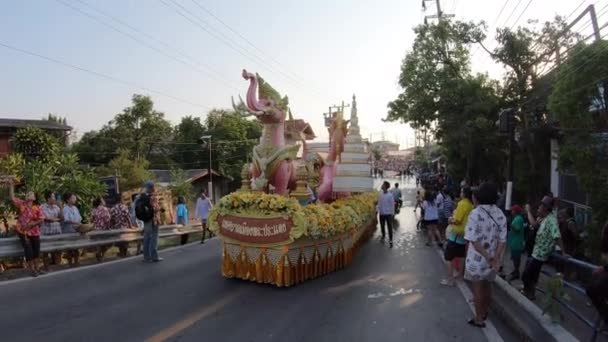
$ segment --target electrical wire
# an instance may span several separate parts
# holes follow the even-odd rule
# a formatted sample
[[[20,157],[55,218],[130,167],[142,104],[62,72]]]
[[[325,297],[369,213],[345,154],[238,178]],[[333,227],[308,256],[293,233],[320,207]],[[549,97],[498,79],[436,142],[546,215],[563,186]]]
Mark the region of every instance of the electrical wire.
[[[529,0],[526,6],[522,12],[520,14],[516,20],[510,27],[510,29],[513,29],[514,26],[517,25],[517,24],[524,14],[526,12],[533,1],[534,0]]]
[[[171,50],[176,52],[183,57],[189,60],[194,64],[207,69],[211,73],[215,75],[214,79],[224,83],[233,89],[238,89],[238,88],[225,79],[226,78],[218,72],[210,65],[206,63],[200,62],[190,55],[186,53],[180,49],[141,30],[126,22],[110,14],[109,13],[82,0],[75,0],[80,3],[105,16],[117,23],[134,31],[142,35]]]
[[[174,0],[159,0],[159,1],[185,19],[231,49],[247,59],[273,73],[282,75],[287,80],[307,92],[314,93],[314,90],[305,88],[290,76],[279,70],[277,71],[264,60],[249,52],[244,48],[222,33],[216,33],[206,26],[211,26],[199,16],[192,13],[186,8]],[[170,1],[174,6],[170,5],[167,1]],[[323,96],[322,94],[315,94]]]
[[[195,0],[191,0],[195,5],[213,18],[218,22],[225,27],[231,32],[236,35],[240,38],[251,47],[257,51],[266,59],[271,61],[277,65],[285,69],[289,72],[285,66],[274,58],[275,57],[270,56],[247,38],[216,15],[210,10],[199,2]],[[293,72],[290,72],[293,76],[297,78],[302,78]]]
[[[85,16],[101,25],[106,27],[128,38],[137,43],[178,63],[186,66],[200,73],[218,81],[230,88],[238,90],[240,89],[228,82],[214,75],[210,72],[188,62],[174,56],[148,43],[129,33],[124,31],[109,23],[95,16],[88,13],[77,7],[70,4],[63,0],[54,0],[64,6],[69,8],[78,13]]]
[[[0,46],[23,54],[35,57],[69,68],[87,73],[93,75],[130,87],[138,88],[142,90],[169,98],[175,101],[187,104],[195,107],[199,107],[207,110],[211,110],[210,107],[189,101],[151,88],[146,87],[112,76],[104,74],[99,72],[66,62],[17,47],[8,44],[0,41]]]

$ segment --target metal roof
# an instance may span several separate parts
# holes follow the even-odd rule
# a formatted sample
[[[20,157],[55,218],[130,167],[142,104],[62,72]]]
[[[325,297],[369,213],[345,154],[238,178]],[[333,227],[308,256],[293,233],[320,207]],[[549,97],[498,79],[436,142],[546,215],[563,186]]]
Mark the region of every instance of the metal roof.
[[[39,128],[45,130],[68,131],[72,130],[72,127],[51,121],[45,120],[14,119],[6,118],[0,118],[0,128],[23,128],[32,127]]]

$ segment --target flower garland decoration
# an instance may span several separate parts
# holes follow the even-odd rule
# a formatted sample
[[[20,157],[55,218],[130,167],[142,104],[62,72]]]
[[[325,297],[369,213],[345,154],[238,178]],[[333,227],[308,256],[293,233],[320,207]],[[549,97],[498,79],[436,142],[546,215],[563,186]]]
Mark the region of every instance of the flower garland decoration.
[[[279,195],[256,192],[236,192],[222,198],[209,214],[209,229],[215,233],[219,231],[218,217],[233,214],[258,218],[274,216],[278,214],[292,218],[294,225],[289,236],[294,240],[304,236],[314,239],[324,239],[343,234],[356,229],[369,222],[376,214],[376,205],[378,198],[378,192],[366,193],[340,199],[330,203],[313,204],[301,206],[295,199]]]

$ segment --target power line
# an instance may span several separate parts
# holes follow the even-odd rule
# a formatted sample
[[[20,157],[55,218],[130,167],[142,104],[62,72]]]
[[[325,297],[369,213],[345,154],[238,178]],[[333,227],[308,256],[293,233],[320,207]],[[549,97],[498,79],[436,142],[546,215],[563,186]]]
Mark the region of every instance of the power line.
[[[512,29],[519,21],[522,17],[523,15],[527,10],[533,1],[534,0],[529,0],[525,8],[524,9],[520,14],[516,20],[510,27]]]
[[[517,4],[515,6],[507,18],[503,23],[503,25],[507,25],[509,21],[512,17],[521,3],[522,1],[523,0],[518,0]]]
[[[191,0],[194,4],[221,24],[244,41],[250,46],[257,51],[263,56],[277,65],[287,69],[284,65],[271,56],[268,55],[261,49],[243,35],[233,28],[228,24],[199,2],[195,0]],[[300,78],[295,73],[291,72],[295,77]]]
[[[82,0],[75,0],[81,3],[99,13],[124,26],[164,46],[169,49],[174,50],[185,58],[190,60],[193,64],[200,65],[204,68],[208,69],[209,73],[214,73],[217,78],[213,78],[219,81],[226,83],[226,85],[234,89],[239,89],[228,81],[226,81],[225,77],[218,72],[211,66],[205,63],[200,62],[190,55],[184,52],[180,49],[143,31],[116,17]]]
[[[495,19],[493,23],[489,28],[495,29],[498,22],[498,20],[504,11],[510,0],[505,0],[505,1],[503,5]],[[475,50],[471,55],[471,59],[479,50],[479,46],[478,44],[475,48]],[[490,29],[487,31],[491,31]]]
[[[220,82],[231,88],[238,90],[238,88],[226,81],[214,75],[208,71],[200,68],[174,56],[148,43],[129,33],[124,31],[109,23],[95,16],[88,13],[77,7],[62,0],[54,0],[57,2],[73,10],[106,27],[134,41],[139,44],[183,65],[193,69],[194,70]],[[137,32],[141,32],[139,30],[135,29]]]
[[[170,8],[182,17],[201,29],[214,38],[249,60],[263,67],[271,72],[281,74],[286,79],[290,81],[297,86],[305,90],[309,90],[304,88],[295,80],[290,76],[283,72],[275,69],[265,61],[241,46],[232,39],[221,32],[216,30],[212,31],[213,29],[206,21],[199,16],[193,13],[183,6],[174,0],[159,0],[161,3]],[[166,2],[170,1],[175,7]]]
[[[578,9],[580,9],[581,6],[586,3],[587,0],[584,0],[573,10],[572,11],[565,19],[565,21],[569,21],[568,20]]]
[[[46,56],[20,48],[1,42],[0,41],[0,46],[24,54],[35,57],[69,68],[87,73],[93,75],[130,87],[138,88],[147,92],[154,93],[171,99],[175,101],[184,103],[195,107],[199,107],[207,110],[211,110],[209,107],[180,98],[163,92],[146,87],[108,75],[73,64],[68,63],[51,57]]]

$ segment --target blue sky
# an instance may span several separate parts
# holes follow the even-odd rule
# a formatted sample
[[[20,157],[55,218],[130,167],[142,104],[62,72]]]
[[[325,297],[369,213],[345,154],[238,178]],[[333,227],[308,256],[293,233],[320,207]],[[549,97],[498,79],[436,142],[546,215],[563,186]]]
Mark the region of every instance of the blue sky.
[[[383,137],[407,145],[413,143],[412,132],[406,125],[382,123],[387,103],[398,94],[397,80],[401,60],[414,39],[412,28],[421,23],[424,15],[419,0],[311,0],[307,1],[277,0],[195,0],[249,41],[254,47],[224,26],[190,0],[29,0],[6,2],[0,15],[0,42],[127,81],[138,86],[127,86],[0,47],[0,117],[39,118],[49,112],[65,115],[79,134],[100,127],[129,104],[132,93],[151,94],[158,110],[163,111],[174,124],[184,115],[204,116],[209,108],[230,106],[230,97],[246,93],[247,84],[240,76],[241,70],[257,71],[280,92],[288,95],[294,114],[310,122],[321,140],[328,135],[323,127],[322,114],[331,105],[350,100],[353,93],[357,94],[362,134],[375,140]],[[534,0],[524,13],[525,0],[517,8],[512,0],[497,23],[505,22],[512,8],[516,10],[511,23],[522,12],[521,24],[529,18],[548,19],[556,13],[569,14],[581,1]],[[443,0],[444,12],[456,13],[457,19],[485,20],[492,23],[505,2],[501,0],[483,1]],[[151,49],[62,4],[67,3],[135,37]],[[187,9],[187,16],[229,43],[224,43],[177,13],[175,2]],[[476,55],[476,69],[499,75],[501,70]],[[113,21],[85,5],[90,4],[141,31],[143,35]],[[186,101],[182,102],[142,89],[139,85]],[[197,64],[187,66],[167,57],[164,53]],[[429,14],[435,3],[429,3]],[[184,59],[182,52],[193,59]],[[207,70],[213,77],[200,70]]]

